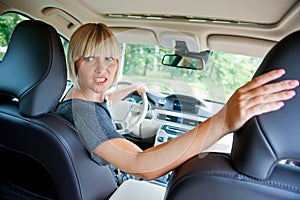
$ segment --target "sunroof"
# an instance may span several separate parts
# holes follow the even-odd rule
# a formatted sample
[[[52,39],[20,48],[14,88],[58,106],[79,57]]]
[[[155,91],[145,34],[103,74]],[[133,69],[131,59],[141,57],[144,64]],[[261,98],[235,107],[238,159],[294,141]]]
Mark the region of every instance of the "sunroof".
[[[155,15],[133,14],[135,15],[129,14],[125,14],[118,13],[114,14],[106,14],[105,16],[109,18],[122,18],[126,19],[145,20],[154,20],[173,21],[183,21],[193,23],[205,23],[224,24],[235,24],[244,25],[264,25],[264,24],[252,22],[244,21],[238,21],[219,19],[200,18],[196,18],[192,16],[183,16]]]

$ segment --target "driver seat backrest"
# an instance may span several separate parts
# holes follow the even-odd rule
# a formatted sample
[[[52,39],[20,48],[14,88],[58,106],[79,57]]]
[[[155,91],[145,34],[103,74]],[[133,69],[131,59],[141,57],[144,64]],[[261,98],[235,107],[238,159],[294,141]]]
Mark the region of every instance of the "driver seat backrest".
[[[53,27],[41,21],[27,20],[18,24],[14,31],[6,54],[0,65],[0,182],[0,199],[64,199],[80,200],[107,199],[115,190],[117,186],[109,168],[104,166],[100,166],[92,160],[79,139],[77,132],[72,125],[51,110],[55,109],[66,87],[66,66],[64,53],[61,41],[57,32]]]
[[[286,159],[300,161],[300,125],[299,121],[300,111],[300,95],[299,86],[296,90],[297,95],[292,99],[285,102],[285,106],[278,111],[267,113],[252,118],[239,130],[235,134],[232,150],[230,155],[223,153],[213,153],[201,154],[191,159],[177,169],[173,175],[167,189],[165,199],[187,199],[195,197],[212,200],[217,199],[245,200],[262,199],[274,200],[289,199],[300,199],[300,167],[279,163]],[[266,56],[254,76],[254,77],[274,69],[285,68],[287,73],[278,80],[289,79],[295,79],[300,80],[300,30],[289,35],[272,48]]]

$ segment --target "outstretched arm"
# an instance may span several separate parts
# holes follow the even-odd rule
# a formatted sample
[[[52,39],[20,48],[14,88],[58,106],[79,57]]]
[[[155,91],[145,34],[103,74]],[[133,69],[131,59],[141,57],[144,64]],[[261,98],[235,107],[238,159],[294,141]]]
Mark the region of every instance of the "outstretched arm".
[[[198,154],[209,147],[225,135],[238,129],[247,121],[252,117],[260,114],[277,110],[284,106],[283,101],[290,99],[295,95],[293,88],[297,87],[300,83],[296,80],[287,80],[275,83],[266,84],[284,75],[285,70],[275,70],[257,77],[247,84],[238,89],[219,112],[213,116],[186,133],[172,140],[144,151],[131,142],[125,139],[112,139],[102,143],[95,149],[95,153],[122,170],[128,173],[147,179],[154,179],[172,170],[190,158]]]
[[[110,106],[120,101],[124,98],[131,93],[135,91],[137,91],[139,95],[140,95],[145,92],[147,92],[147,88],[145,84],[139,83],[135,83],[126,87],[116,89],[112,91],[110,91],[106,94],[107,98],[107,102],[108,106]]]

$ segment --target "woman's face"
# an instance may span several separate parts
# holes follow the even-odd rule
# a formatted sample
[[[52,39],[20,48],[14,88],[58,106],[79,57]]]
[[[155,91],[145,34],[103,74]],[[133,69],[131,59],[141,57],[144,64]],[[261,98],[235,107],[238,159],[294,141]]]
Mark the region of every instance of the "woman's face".
[[[94,96],[98,94],[99,95],[104,95],[106,91],[110,88],[114,81],[117,69],[118,64],[118,60],[116,58],[103,56],[87,56],[81,58],[77,60],[75,64],[77,73],[77,79],[81,90],[86,94]]]

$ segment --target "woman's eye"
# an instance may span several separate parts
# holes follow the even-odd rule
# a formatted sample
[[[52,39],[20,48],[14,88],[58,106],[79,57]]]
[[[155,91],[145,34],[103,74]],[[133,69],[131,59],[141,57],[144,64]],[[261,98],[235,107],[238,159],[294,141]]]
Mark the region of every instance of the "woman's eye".
[[[113,61],[116,60],[112,57],[106,57],[104,58],[108,61]]]
[[[95,57],[93,56],[86,56],[88,57],[84,57],[84,60],[87,62],[91,62],[95,61]]]

